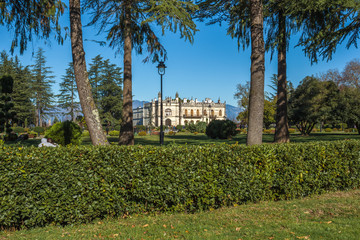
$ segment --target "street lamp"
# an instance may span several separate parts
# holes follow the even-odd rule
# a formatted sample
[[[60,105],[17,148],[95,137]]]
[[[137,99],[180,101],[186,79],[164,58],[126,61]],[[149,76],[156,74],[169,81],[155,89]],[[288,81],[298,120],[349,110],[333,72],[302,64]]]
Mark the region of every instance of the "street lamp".
[[[163,123],[163,76],[165,73],[165,69],[166,67],[163,61],[160,61],[157,67],[158,68],[158,72],[161,77],[161,107],[160,112],[161,110],[160,121],[160,145],[163,145],[164,141]]]

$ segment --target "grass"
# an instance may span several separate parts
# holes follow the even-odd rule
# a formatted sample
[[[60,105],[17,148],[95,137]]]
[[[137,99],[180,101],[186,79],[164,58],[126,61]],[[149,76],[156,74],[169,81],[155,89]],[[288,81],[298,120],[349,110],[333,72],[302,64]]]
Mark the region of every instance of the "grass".
[[[223,143],[234,144],[234,143],[245,144],[246,142],[246,134],[238,134],[231,140],[212,139],[207,137],[205,134],[201,133],[197,134],[189,133],[178,133],[174,136],[165,135],[164,144],[189,144],[194,145],[215,144],[219,144]],[[360,135],[356,133],[347,133],[339,132],[337,133],[313,133],[309,136],[302,136],[299,134],[291,134],[290,136],[291,142],[300,142],[323,141],[331,141],[349,139],[356,139],[360,140]],[[148,135],[146,136],[135,136],[135,145],[159,145],[159,135]],[[39,138],[35,139],[30,139],[17,144],[24,146],[38,146],[41,140]],[[274,138],[273,134],[263,134],[263,143],[272,143]],[[84,137],[82,145],[91,145],[91,141],[89,137]],[[118,137],[110,137],[109,135],[108,140],[114,144],[116,144],[118,140]],[[17,145],[13,142],[9,142],[5,144],[12,145]]]
[[[330,193],[319,196],[314,196],[292,201],[263,202],[232,207],[194,214],[162,214],[154,216],[144,215],[102,221],[98,220],[93,223],[67,227],[51,226],[27,230],[13,231],[0,231],[0,239],[92,239],[245,239],[355,239],[359,239],[360,233],[359,223],[360,219],[360,189],[349,191]]]

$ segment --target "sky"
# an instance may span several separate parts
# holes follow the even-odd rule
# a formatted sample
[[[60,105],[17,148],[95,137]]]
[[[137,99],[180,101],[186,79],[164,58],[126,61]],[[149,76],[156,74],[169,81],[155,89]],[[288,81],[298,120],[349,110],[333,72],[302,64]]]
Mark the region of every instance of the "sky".
[[[250,48],[243,51],[242,47],[238,49],[237,41],[226,34],[226,25],[207,25],[203,23],[197,23],[198,31],[195,35],[195,39],[193,44],[180,38],[180,34],[168,32],[160,38],[168,53],[168,58],[165,63],[167,67],[163,80],[163,97],[170,96],[174,98],[177,91],[181,98],[204,100],[209,97],[215,101],[220,100],[236,107],[238,102],[234,97],[237,83],[244,84],[250,80]],[[337,69],[341,72],[347,63],[360,55],[360,49],[353,47],[346,49],[345,44],[339,45],[331,61],[324,61],[311,65],[309,59],[305,57],[301,49],[295,46],[298,36],[292,38],[287,56],[287,77],[296,87],[304,77],[323,73],[330,69]],[[20,56],[18,48],[13,55],[18,55],[23,65],[30,65],[34,63],[34,53],[40,47],[44,48],[47,66],[51,67],[55,77],[54,93],[58,93],[59,85],[67,67],[68,63],[72,61],[70,39],[66,39],[63,45],[59,45],[51,38],[47,41],[34,39],[28,46],[27,52]],[[133,100],[150,101],[158,96],[160,89],[160,77],[156,69],[157,64],[142,62],[146,55],[137,55],[133,53]],[[103,47],[91,40],[105,41],[104,35],[97,35],[95,27],[85,27],[83,31],[84,37],[84,46],[87,65],[98,54],[118,66],[123,68],[123,55],[106,46]],[[276,52],[270,62],[270,53],[266,53],[265,72],[265,91],[273,91],[268,87],[272,75],[277,73],[277,59]],[[9,52],[14,32],[0,26],[0,50]],[[69,26],[68,13],[66,11],[61,20],[62,27]],[[83,19],[83,26],[88,22]],[[158,36],[162,35],[159,29]]]

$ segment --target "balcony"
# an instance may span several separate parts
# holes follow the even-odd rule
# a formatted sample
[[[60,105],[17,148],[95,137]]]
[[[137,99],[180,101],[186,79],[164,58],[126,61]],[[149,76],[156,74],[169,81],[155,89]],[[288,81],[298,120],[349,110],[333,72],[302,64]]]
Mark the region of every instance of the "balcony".
[[[191,116],[192,115],[185,115],[184,113],[183,118],[198,119],[204,117],[201,115],[197,115],[199,116],[195,115]]]

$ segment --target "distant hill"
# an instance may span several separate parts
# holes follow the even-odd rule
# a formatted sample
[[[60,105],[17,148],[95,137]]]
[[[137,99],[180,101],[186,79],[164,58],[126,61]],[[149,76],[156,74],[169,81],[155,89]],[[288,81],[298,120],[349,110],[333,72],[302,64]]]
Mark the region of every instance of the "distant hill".
[[[237,121],[236,118],[241,111],[241,108],[237,107],[227,104],[226,105],[226,114],[228,119],[233,121]]]
[[[143,103],[148,103],[148,101],[133,100],[133,109],[135,109],[139,107],[143,107]]]

